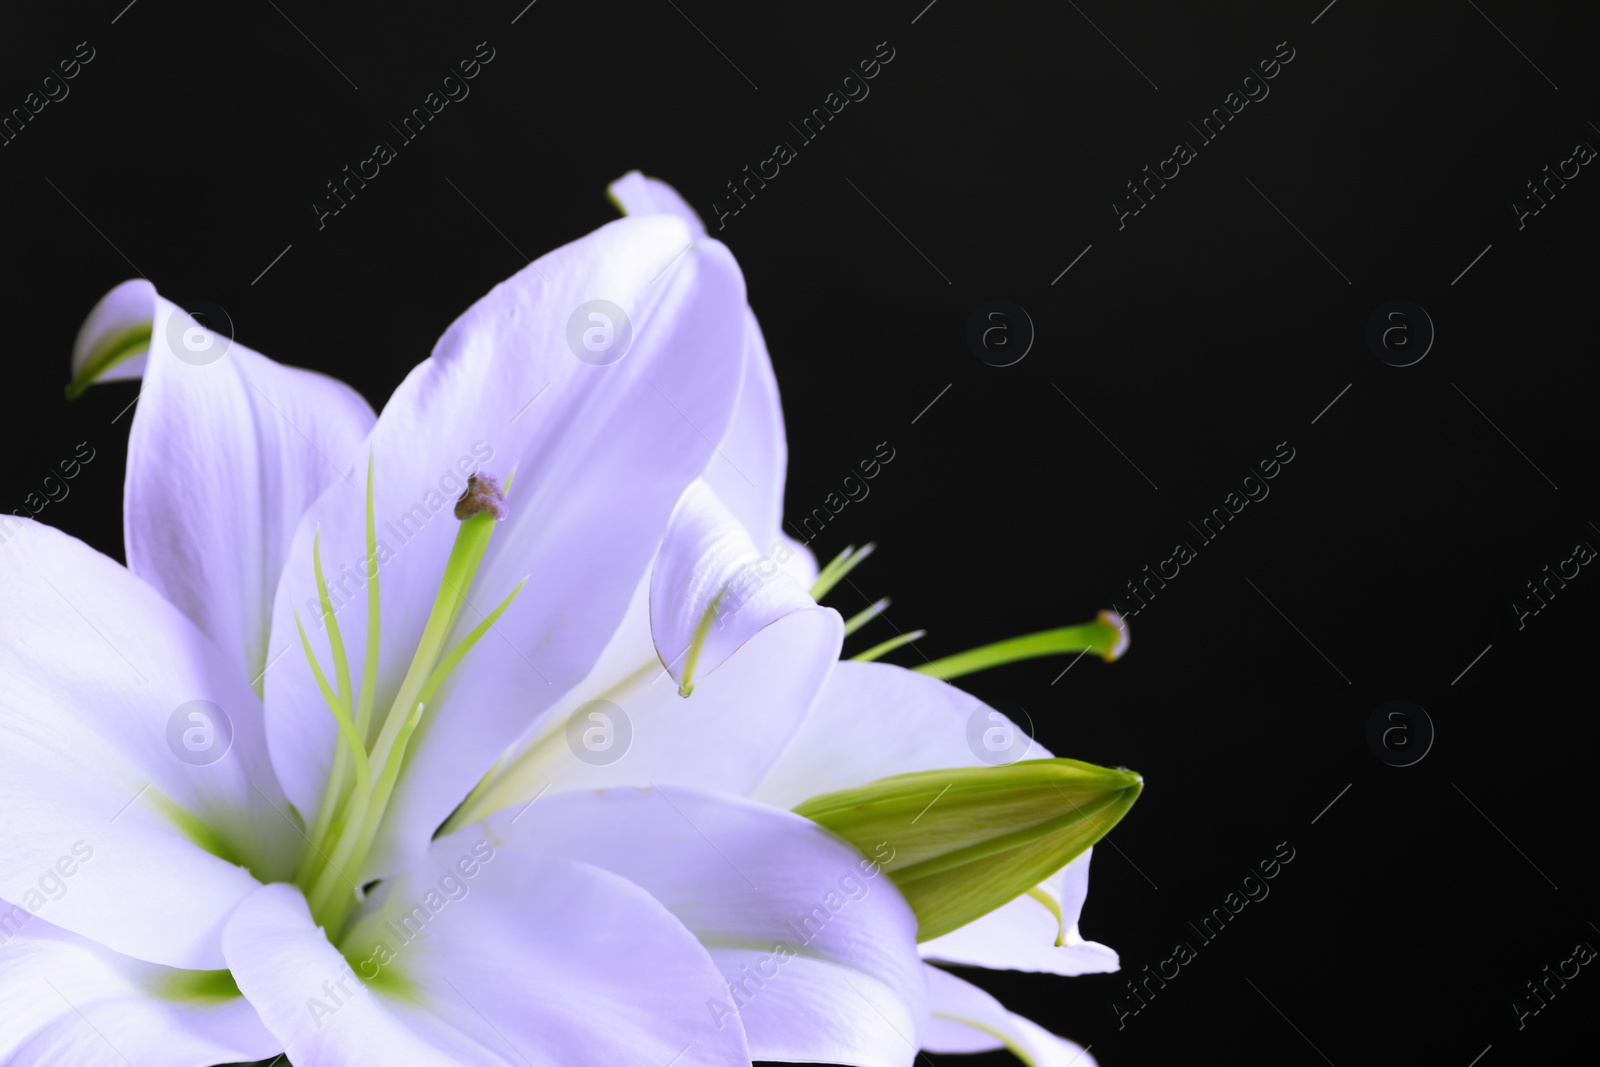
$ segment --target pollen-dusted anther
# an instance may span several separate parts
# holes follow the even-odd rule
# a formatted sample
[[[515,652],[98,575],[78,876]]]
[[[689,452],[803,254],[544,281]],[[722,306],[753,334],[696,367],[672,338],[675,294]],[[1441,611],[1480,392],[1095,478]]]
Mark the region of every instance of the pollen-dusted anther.
[[[479,472],[469,476],[467,488],[455,504],[454,513],[458,520],[464,521],[484,512],[492,514],[497,521],[504,521],[509,513],[504,494],[495,478],[487,473]]]

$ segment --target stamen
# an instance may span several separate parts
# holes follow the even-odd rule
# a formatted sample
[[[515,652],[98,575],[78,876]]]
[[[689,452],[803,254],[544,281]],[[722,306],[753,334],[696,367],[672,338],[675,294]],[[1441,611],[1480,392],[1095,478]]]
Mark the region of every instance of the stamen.
[[[1094,621],[1070,627],[1059,628],[1013,638],[977,648],[912,668],[921,673],[945,680],[1021,660],[1043,656],[1096,651],[1108,662],[1118,659],[1129,646],[1128,627],[1122,618],[1114,612],[1102,611]]]
[[[419,696],[419,703],[427,703],[452,670],[509,607],[516,598],[528,579],[526,575],[498,606],[494,609],[440,661],[424,686]]]
[[[868,662],[876,660],[902,646],[915,641],[926,635],[926,631],[921,629],[898,635],[852,657],[851,660],[857,662]]]
[[[363,745],[356,769],[361,780],[326,836],[334,842],[322,865],[302,864],[316,870],[307,896],[314,919],[335,937],[358,900],[338,872],[361,869],[372,847],[400,773],[409,744],[432,697],[452,671],[520,593],[526,578],[453,649],[444,647],[483,558],[495,526],[507,516],[506,496],[513,477],[508,475],[504,491],[492,477],[481,472],[470,477],[468,490],[457,504],[456,515],[465,513],[416,651],[369,753]],[[371,479],[372,464],[369,457],[368,546],[373,580],[369,585],[368,676],[371,681],[363,695],[364,710],[370,712],[370,691],[376,684],[377,636],[376,556]],[[313,664],[326,699],[330,696],[319,669]],[[341,738],[346,737],[345,721],[341,718]],[[353,721],[347,735],[358,735]],[[348,697],[341,706],[348,716]]]
[[[496,480],[488,474],[478,472],[469,476],[467,488],[456,503],[454,510],[455,518],[464,521],[484,512],[492,514],[497,521],[504,521],[509,514],[504,495]]]
[[[883,612],[891,602],[888,597],[883,597],[845,622],[844,636],[849,636]]]
[[[380,624],[379,563],[377,558],[373,474],[373,455],[370,451],[366,485],[366,513],[367,581],[368,605],[366,645],[363,667],[363,686],[355,718],[356,729],[364,744],[368,735],[378,676]]]
[[[313,555],[314,572],[318,590],[320,608],[327,628],[338,688],[338,697],[347,716],[352,710],[351,683],[348,662],[341,634],[328,590],[320,560],[320,528],[314,534]]]
[[[678,694],[685,699],[691,695],[694,687],[693,676],[701,649],[722,598],[726,592],[725,588],[711,602],[699,623],[685,656],[685,662]]]
[[[297,880],[303,887],[321,875],[322,854],[318,846],[332,826],[345,792],[346,768],[353,762],[359,791],[365,791],[370,783],[364,739],[352,718],[351,683],[346,653],[320,561],[320,533],[319,529],[313,539],[313,562],[320,606],[327,630],[338,687],[337,693],[329,686],[307,637],[297,611],[295,617],[303,648],[325,701],[340,728],[322,804],[307,841],[313,846],[303,854]]]
[[[842,580],[861,562],[871,555],[876,546],[869,542],[858,551],[853,545],[846,548],[821,571],[810,592],[813,599],[820,601],[838,582]]]
[[[1027,890],[1025,895],[1033,898],[1051,912],[1057,922],[1058,932],[1055,942],[1055,947],[1063,947],[1065,943],[1065,930],[1063,918],[1059,903],[1047,893],[1036,886]]]
[[[294,611],[295,619],[303,647],[322,695],[338,726],[342,743],[348,746],[355,758],[358,780],[366,774],[367,762],[365,748],[359,743],[348,708],[335,694],[327,681],[311,647],[297,611]],[[336,771],[342,762],[343,749],[336,757]]]

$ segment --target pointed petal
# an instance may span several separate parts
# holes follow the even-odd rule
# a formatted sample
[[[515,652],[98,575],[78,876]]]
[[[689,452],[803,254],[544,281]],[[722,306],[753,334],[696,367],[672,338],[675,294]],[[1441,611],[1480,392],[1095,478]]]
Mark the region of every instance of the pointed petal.
[[[674,216],[683,221],[695,239],[706,236],[704,225],[696,212],[670,185],[657,179],[647,177],[638,171],[631,171],[608,186],[608,195],[627,216],[658,214]]]
[[[730,254],[714,241],[696,245],[682,222],[663,216],[619,220],[537,261],[487,295],[450,327],[427,360],[397,390],[372,432],[383,617],[377,708],[393,699],[424,625],[458,526],[448,509],[468,473],[480,466],[500,476],[517,469],[507,518],[497,530],[455,628],[460,638],[525,576],[527,589],[438,693],[421,721],[367,874],[401,869],[420,856],[432,834],[506,748],[589,671],[616,628],[680,493],[705,465],[730,416],[738,381],[744,285]],[[348,647],[361,648],[367,624],[360,572],[365,553],[364,486],[338,481],[303,519],[280,587],[274,622],[274,650],[296,641],[292,611],[315,595],[311,563],[314,526],[321,522],[324,559],[336,574],[348,560],[351,586],[339,617]],[[269,736],[285,789],[308,819],[315,814],[334,747],[334,724],[323,709],[304,657],[292,655],[267,675]],[[595,299],[619,304],[631,325],[630,347],[604,366],[579,358],[568,344],[570,324],[582,325]]]
[[[1031,1021],[1008,1011],[996,999],[980,989],[937,968],[927,966],[926,971],[932,1015],[932,1021],[923,1039],[923,1047],[932,1052],[965,1053],[1007,1048],[1030,1067],[1095,1067],[1095,1061],[1082,1047],[1048,1032]]]
[[[1061,910],[1061,923],[1045,904],[1032,895],[1023,895],[954,931],[918,945],[923,957],[956,964],[1074,976],[1089,973],[1109,973],[1119,969],[1118,953],[1105,945],[1082,939],[1077,924],[1087,892],[1090,849],[1040,885],[1037,891],[1049,895]]]
[[[975,737],[994,724],[1010,722],[977,698],[949,684],[890,664],[839,662],[788,749],[754,794],[756,798],[786,808],[818,794],[859,786],[893,775],[941,768],[984,765],[968,738],[974,719],[981,723]],[[1028,759],[1048,758],[1051,754],[1035,741],[1025,752]]]
[[[733,418],[703,476],[750,533],[757,546],[808,588],[817,576],[817,565],[809,550],[782,532],[782,507],[787,464],[786,437],[776,378],[762,333],[753,313],[746,307],[743,381]],[[668,214],[683,219],[699,237],[706,232],[697,214],[669,184],[634,171],[613,183],[608,192],[626,215]]]
[[[266,756],[259,702],[233,664],[184,615],[116,563],[52,528],[28,522],[10,527],[0,579],[0,750],[7,754],[0,778],[0,895],[119,952],[173,966],[208,969],[222,966],[218,938],[225,915],[258,883],[236,860],[266,878],[290,875],[302,840],[280,809],[285,807]]]
[[[954,686],[890,664],[842,662],[837,665],[788,749],[753,794],[756,798],[786,808],[821,793],[856,787],[893,775],[985,763],[973,745],[981,746],[985,731],[1010,723],[1003,715]],[[1065,931],[1063,946],[1055,945],[1060,929],[1050,911],[1034,897],[1024,895],[967,925],[920,946],[926,957],[995,968],[1075,974],[1117,970],[1119,958],[1112,948],[1082,939],[1076,928],[1087,891],[1088,853],[1084,854],[1037,887],[1060,904]],[[1050,758],[1050,752],[1035,741],[1024,752],[1028,759]]]
[[[747,307],[743,381],[733,419],[703,475],[732,513],[743,523],[760,551],[777,561],[806,589],[816,580],[817,563],[808,548],[784,532],[782,515],[788,456],[784,420],[773,366],[761,331],[753,313]]]
[[[257,685],[266,665],[272,598],[299,516],[349,462],[374,421],[370,406],[348,386],[318,374],[283,366],[204,327],[141,280],[114,289],[85,323],[85,331],[112,329],[144,300],[143,317],[151,326],[148,361],[130,432],[125,501],[125,537],[129,570],[154,585],[232,657],[243,676]]]
[[[596,868],[495,845],[472,835],[439,842],[421,866],[391,883],[385,901],[351,927],[342,956],[312,922],[303,897],[290,885],[265,886],[241,905],[223,939],[230,967],[270,1030],[285,1042],[295,1067],[340,1067],[355,1063],[553,1067],[577,1063],[633,1063],[703,1067],[749,1064],[738,1020],[718,1030],[704,1004],[722,990],[719,973],[693,936],[641,888]]]
[[[105,295],[89,313],[76,336],[71,355],[72,383],[69,387],[69,396],[75,396],[93,382],[139,378],[143,374],[149,351],[149,330],[157,297],[155,287],[143,278],[121,283]]]
[[[794,612],[823,611],[837,619],[831,610],[819,609],[802,585],[782,570],[774,559],[762,555],[739,519],[734,516],[704,480],[698,480],[686,490],[675,509],[651,577],[651,627],[656,650],[669,672],[685,692],[716,669],[737,649],[765,627]],[[837,659],[837,645],[829,659]],[[838,638],[842,644],[842,620]]]
[[[904,1067],[912,1062],[926,1001],[915,945],[915,920],[904,901],[874,863],[806,819],[744,800],[692,789],[668,788],[655,790],[615,789],[543,798],[524,813],[504,812],[483,825],[491,839],[504,838],[506,852],[522,847],[603,867],[648,890],[701,939],[730,985],[705,1007],[720,1019],[742,1018],[753,1059]],[[468,841],[475,830],[466,828],[454,838]]]
[[[254,1009],[238,993],[225,994],[226,975],[175,969],[135,960],[31,916],[24,910],[0,901],[0,919],[6,934],[0,961],[0,1061],[15,1067],[55,1067],[59,1064],[158,1067],[206,1067],[215,1063],[266,1059],[282,1051],[282,1044],[263,1027]]]

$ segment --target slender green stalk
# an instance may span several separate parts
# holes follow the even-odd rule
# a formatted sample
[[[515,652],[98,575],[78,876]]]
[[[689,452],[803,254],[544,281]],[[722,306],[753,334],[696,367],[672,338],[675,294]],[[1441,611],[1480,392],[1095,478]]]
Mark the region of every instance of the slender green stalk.
[[[307,897],[313,915],[331,934],[339,929],[357,901],[355,895],[340,888],[345,868],[360,869],[365,862],[391,798],[411,738],[424,713],[422,695],[446,651],[445,644],[461,606],[479,568],[497,521],[492,514],[482,513],[462,521],[419,644],[371,752],[371,763],[381,768],[370,789],[357,792],[327,864]]]
[[[1095,651],[1108,661],[1117,659],[1127,647],[1126,623],[1110,612],[1102,612],[1096,620],[1075,626],[1053,629],[1008,639],[920,665],[911,669],[938,678],[947,680],[997,666],[1036,657]]]
[[[889,597],[884,597],[850,618],[845,622],[844,636],[849,636],[884,612],[891,602]]]
[[[838,582],[842,580],[857,566],[872,554],[876,547],[875,543],[868,542],[858,552],[854,546],[849,546],[830,562],[820,573],[810,592],[813,599],[820,601]]]
[[[876,660],[902,646],[917,640],[926,635],[926,631],[921,629],[898,635],[872,647],[850,658],[853,662],[868,662]]]
[[[374,499],[373,456],[369,453],[366,489],[366,543],[368,560],[367,585],[368,606],[366,644],[363,665],[363,683],[355,718],[356,728],[364,743],[368,737],[378,680],[380,624],[379,563],[377,558]]]

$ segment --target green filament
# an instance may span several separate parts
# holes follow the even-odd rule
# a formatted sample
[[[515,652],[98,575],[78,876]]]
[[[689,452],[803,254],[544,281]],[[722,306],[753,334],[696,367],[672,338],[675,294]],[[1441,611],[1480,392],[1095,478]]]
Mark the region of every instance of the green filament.
[[[917,630],[901,634],[872,647],[852,657],[851,660],[857,662],[868,662],[876,660],[902,646],[918,640],[926,634],[926,630]]]
[[[940,679],[947,680],[993,667],[1035,657],[1092,651],[1099,653],[1108,662],[1119,658],[1127,646],[1126,623],[1111,612],[1101,612],[1096,620],[1075,626],[1058,628],[1008,639],[917,666],[914,670]]]
[[[853,545],[846,548],[833,560],[822,569],[810,591],[811,597],[819,601],[858,565],[872,554],[876,547],[875,543],[868,543],[858,551]]]
[[[884,612],[892,601],[885,596],[846,621],[844,632],[845,636],[849,636]]]
[[[368,613],[362,693],[354,700],[346,650],[325,581],[320,558],[320,534],[313,543],[313,565],[333,663],[334,683],[329,683],[296,612],[301,643],[322,696],[338,726],[338,740],[326,790],[296,880],[306,894],[314,919],[335,938],[360,898],[346,870],[360,871],[368,858],[398,780],[409,745],[432,698],[452,672],[519,595],[527,579],[519,582],[494,610],[450,649],[446,644],[483,559],[497,521],[493,513],[479,513],[461,523],[419,644],[397,693],[380,725],[372,717],[378,677],[380,607],[372,459],[369,455],[366,507]],[[367,740],[376,725],[377,739]]]

